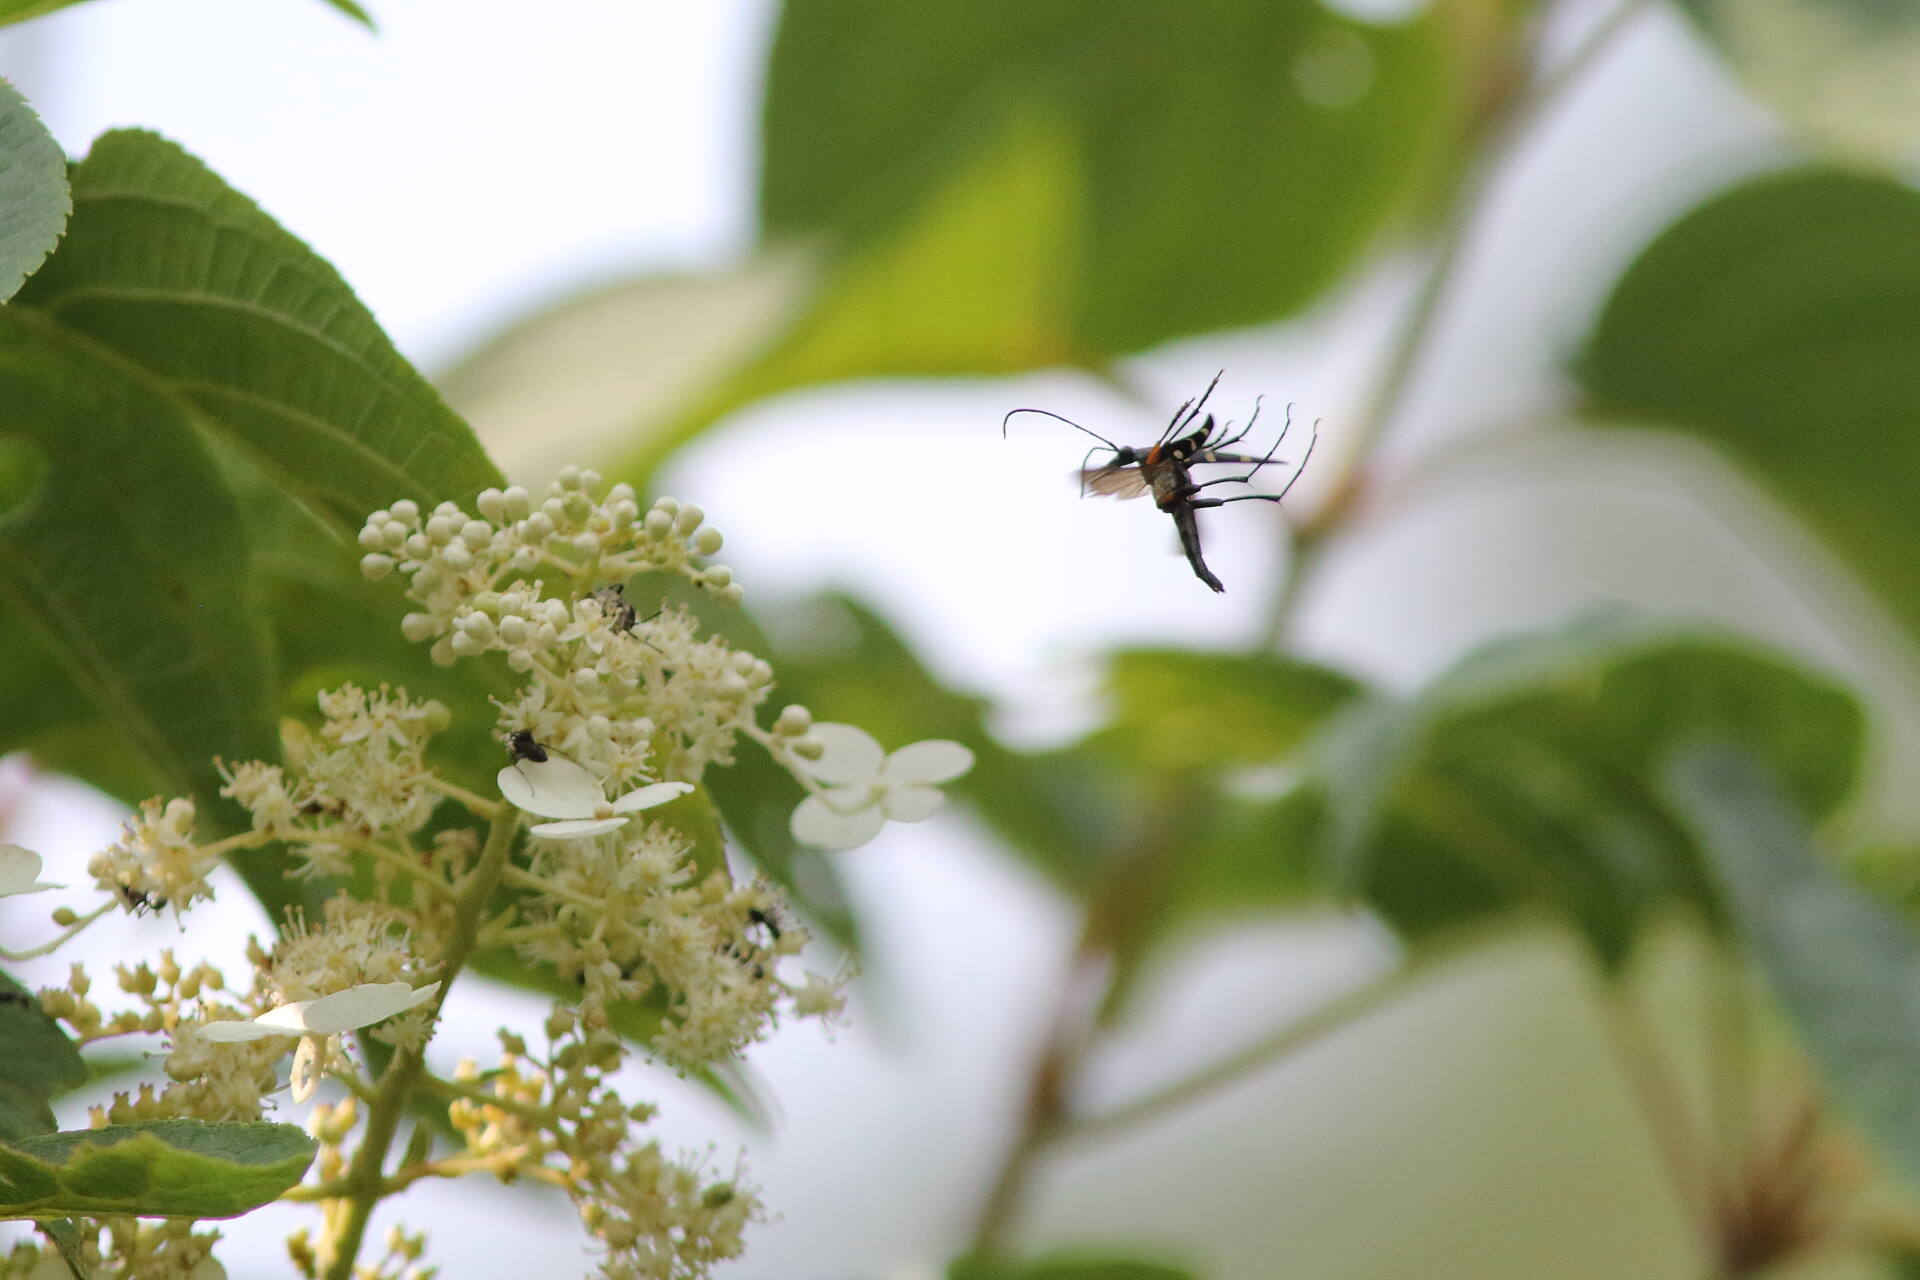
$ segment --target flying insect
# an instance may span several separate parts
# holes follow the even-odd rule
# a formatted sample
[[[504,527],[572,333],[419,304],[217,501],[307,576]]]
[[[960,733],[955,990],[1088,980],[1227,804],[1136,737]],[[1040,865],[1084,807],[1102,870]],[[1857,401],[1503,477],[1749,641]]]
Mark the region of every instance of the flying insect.
[[[1217,593],[1225,588],[1203,561],[1197,511],[1243,501],[1281,502],[1305,468],[1318,437],[1314,432],[1298,467],[1278,493],[1246,493],[1225,497],[1204,496],[1206,490],[1225,484],[1247,484],[1270,463],[1291,428],[1291,416],[1267,452],[1259,457],[1228,451],[1250,434],[1259,414],[1259,400],[1245,427],[1231,434],[1231,424],[1220,424],[1210,412],[1200,417],[1221,376],[1217,373],[1200,397],[1182,403],[1154,444],[1144,449],[1117,445],[1078,423],[1047,410],[1032,408],[1013,409],[1003,420],[1003,437],[1013,415],[1033,412],[1057,419],[1101,442],[1089,451],[1078,473],[1082,492],[1127,499],[1151,493],[1159,509],[1173,517],[1185,557],[1196,576]],[[1243,473],[1197,481],[1191,468],[1218,464],[1245,466]],[[1087,465],[1102,447],[1113,456],[1100,466]]]

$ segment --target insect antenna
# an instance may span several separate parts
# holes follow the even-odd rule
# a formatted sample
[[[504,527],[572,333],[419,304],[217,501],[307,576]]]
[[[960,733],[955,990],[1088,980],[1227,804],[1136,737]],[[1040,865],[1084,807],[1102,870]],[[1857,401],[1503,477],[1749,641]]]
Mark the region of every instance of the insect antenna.
[[[1033,413],[1056,419],[1098,440],[1109,449],[1119,454],[1121,448],[1097,433],[1063,416],[1048,410],[1033,408],[1016,408],[1003,417],[1003,438],[1005,438],[1009,422],[1013,416],[1023,413]]]

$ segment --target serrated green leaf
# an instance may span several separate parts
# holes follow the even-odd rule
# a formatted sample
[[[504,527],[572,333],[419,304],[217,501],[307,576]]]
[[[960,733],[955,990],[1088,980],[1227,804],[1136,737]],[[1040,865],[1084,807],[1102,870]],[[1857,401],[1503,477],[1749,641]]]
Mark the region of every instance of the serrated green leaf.
[[[271,740],[270,672],[240,517],[193,427],[174,402],[133,370],[18,303],[0,309],[0,432],[27,440],[43,454],[48,474],[27,503],[0,518],[0,600],[10,627],[32,627],[91,701],[175,793],[211,797],[219,785],[212,757],[261,755]]]
[[[12,86],[0,79],[0,302],[5,302],[55,247],[71,209],[64,153],[24,99]]]
[[[1663,903],[1685,901],[1713,920],[1718,909],[1694,844],[1674,820],[1659,792],[1660,769],[1676,745],[1706,736],[1735,740],[1766,760],[1808,810],[1825,816],[1845,798],[1855,778],[1864,729],[1859,707],[1839,685],[1740,643],[1603,619],[1551,635],[1502,641],[1473,654],[1407,704],[1365,704],[1329,734],[1314,781],[1333,807],[1327,830],[1328,854],[1350,885],[1410,937],[1485,915],[1544,908],[1570,921],[1607,962],[1621,961],[1644,921]]]
[[[1680,6],[1728,60],[1739,79],[1816,145],[1855,160],[1866,160],[1896,170],[1910,161],[1914,143],[1920,139],[1920,9],[1901,0],[1680,0]]]
[[[72,174],[74,213],[64,243],[15,299],[138,365],[190,403],[210,429],[342,530],[354,531],[368,512],[404,497],[429,505],[448,497],[465,498],[500,478],[468,428],[398,353],[335,270],[185,151],[151,133],[115,130],[102,136]]]
[[[1749,182],[1694,209],[1648,246],[1616,285],[1577,362],[1596,426],[1663,424],[1719,447],[1826,540],[1913,635],[1920,636],[1920,524],[1912,519],[1912,478],[1920,473],[1920,364],[1911,357],[1920,347],[1920,192],[1899,183],[1828,169],[1804,169]]]
[[[215,1123],[178,1119],[35,1136],[0,1147],[0,1217],[48,1217],[77,1214],[208,1219],[233,1217],[270,1202],[299,1181],[318,1150],[315,1141],[294,1125],[260,1123]]]
[[[1757,757],[1736,747],[1713,743],[1675,753],[1665,779],[1679,810],[1697,834],[1726,896],[1734,921],[1838,1104],[1909,1180],[1920,1181],[1920,933],[1894,909],[1842,878],[1816,850],[1804,811]]]

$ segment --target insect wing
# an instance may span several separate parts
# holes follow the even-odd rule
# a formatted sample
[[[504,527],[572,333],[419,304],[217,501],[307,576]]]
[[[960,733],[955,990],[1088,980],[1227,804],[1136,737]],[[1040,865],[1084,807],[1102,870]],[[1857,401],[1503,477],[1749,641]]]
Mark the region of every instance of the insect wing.
[[[1144,471],[1138,466],[1108,466],[1083,470],[1079,473],[1083,489],[1094,494],[1125,499],[1139,497],[1148,492],[1149,484]]]

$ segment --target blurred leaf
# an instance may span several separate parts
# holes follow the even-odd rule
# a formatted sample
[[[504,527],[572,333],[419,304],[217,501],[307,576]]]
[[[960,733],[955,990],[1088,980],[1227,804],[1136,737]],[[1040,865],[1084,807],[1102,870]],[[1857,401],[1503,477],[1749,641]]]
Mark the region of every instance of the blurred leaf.
[[[812,289],[813,272],[801,254],[765,254],[736,269],[703,276],[643,276],[607,285],[543,308],[477,347],[436,380],[450,403],[466,416],[503,470],[519,481],[542,484],[563,465],[616,455],[629,447],[635,424],[655,422],[690,402],[781,332]]]
[[[270,676],[241,519],[192,426],[171,399],[87,342],[60,331],[37,313],[16,304],[0,309],[0,431],[28,440],[44,454],[48,474],[29,502],[0,518],[0,597],[11,629],[31,626],[120,735],[132,742],[174,793],[210,798],[219,786],[213,756],[254,756],[271,743]],[[71,691],[64,680],[44,690],[50,706],[38,707],[36,690],[19,707],[24,720],[72,724]]]
[[[1315,781],[1334,808],[1327,834],[1330,861],[1394,926],[1412,937],[1488,914],[1542,906],[1572,921],[1604,961],[1618,962],[1653,908],[1679,898],[1714,918],[1717,908],[1694,844],[1660,797],[1657,780],[1666,755],[1679,744],[1708,736],[1736,741],[1766,761],[1796,800],[1817,816],[1831,813],[1852,788],[1863,734],[1861,710],[1845,691],[1825,679],[1737,643],[1601,618],[1549,635],[1500,641],[1471,655],[1408,703],[1366,703],[1330,735]]]
[[[31,1134],[51,1132],[58,1126],[49,1104],[51,1099],[88,1081],[88,1070],[75,1045],[58,1024],[41,1011],[35,994],[4,973],[0,973],[0,1142],[8,1142]]]
[[[1390,27],[1351,21],[1310,0],[1212,0],[1202,9],[1164,1],[915,5],[804,1],[785,7],[770,66],[764,125],[763,213],[770,244],[807,247],[824,261],[811,296],[719,379],[648,424],[612,469],[641,480],[672,450],[731,409],[789,388],[854,377],[1009,372],[1066,362],[1092,365],[1181,336],[1276,319],[1300,310],[1341,277],[1391,223],[1414,208],[1440,179],[1461,124],[1464,93],[1437,22],[1425,15]]]
[[[65,155],[23,97],[5,81],[0,79],[0,303],[11,297],[22,283],[55,247],[71,210]]]
[[[370,13],[354,0],[325,0],[328,4],[344,14],[362,23],[371,30],[376,29],[376,25]]]
[[[1899,169],[1911,161],[1914,144],[1920,141],[1920,9],[1905,0],[1680,0],[1680,6],[1729,62],[1744,85],[1775,108],[1814,143],[1849,157]]]
[[[1084,1251],[1055,1253],[1042,1259],[1027,1260],[960,1258],[948,1267],[947,1280],[1195,1280],[1195,1272],[1169,1265]]]
[[[23,21],[46,14],[79,2],[79,0],[0,0],[0,26]]]
[[[1920,633],[1920,523],[1912,518],[1913,479],[1920,471],[1920,360],[1920,193],[1898,183],[1830,170],[1807,169],[1750,182],[1699,207],[1653,241],[1617,284],[1586,344],[1578,369],[1598,421],[1652,421],[1694,434],[1728,452],[1828,541],[1915,636]]]
[[[270,1202],[301,1179],[318,1146],[296,1126],[265,1123],[219,1123],[174,1119],[26,1137],[0,1147],[0,1217],[37,1218],[74,1214],[212,1219],[233,1217]]]
[[[1259,766],[1283,760],[1332,712],[1357,696],[1361,688],[1352,678],[1324,666],[1273,654],[1222,653],[1166,648],[1122,650],[1109,658],[1106,686],[1116,710],[1099,736],[1143,766],[1179,769],[1207,769]]]
[[[1753,754],[1724,744],[1691,748],[1673,758],[1667,781],[1679,809],[1707,852],[1737,927],[1839,1104],[1909,1180],[1920,1180],[1920,937],[1892,908],[1845,880],[1823,861],[1813,844],[1806,817],[1791,795]]]
[[[771,238],[837,234],[862,250],[888,239],[951,189],[953,178],[1026,133],[1042,150],[1033,160],[1063,174],[1070,233],[1032,263],[1062,291],[1056,307],[1067,349],[1093,354],[1138,350],[1179,336],[1272,319],[1300,307],[1336,278],[1387,221],[1410,206],[1458,122],[1457,88],[1438,26],[1428,15],[1392,26],[1356,22],[1309,0],[1212,0],[1201,6],[1162,0],[1036,4],[1013,0],[905,7],[880,0],[795,0],[784,8],[769,67],[764,114],[762,213]],[[1018,254],[1027,239],[1012,223],[1002,227],[1005,251]]]
[[[500,478],[470,431],[393,347],[335,270],[186,152],[149,132],[117,131],[104,134],[72,173],[74,213],[65,241],[15,299],[141,366],[192,404],[211,429],[342,530],[356,531],[366,513],[406,496],[425,504],[468,496]]]

